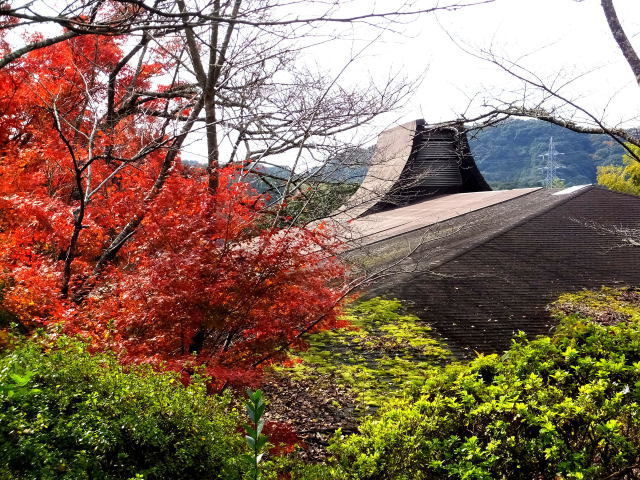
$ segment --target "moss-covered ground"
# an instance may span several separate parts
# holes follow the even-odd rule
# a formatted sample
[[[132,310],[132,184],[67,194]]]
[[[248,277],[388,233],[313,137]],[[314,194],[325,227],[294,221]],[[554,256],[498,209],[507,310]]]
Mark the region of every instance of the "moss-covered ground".
[[[318,458],[330,435],[339,427],[344,431],[355,431],[359,417],[372,413],[386,400],[420,388],[424,382],[426,370],[445,361],[449,354],[445,346],[433,338],[431,328],[416,317],[405,312],[400,301],[376,298],[354,304],[348,309],[345,316],[351,326],[337,330],[321,332],[308,336],[309,348],[293,357],[290,366],[276,368],[265,390],[270,402],[270,415],[273,420],[292,422],[307,445],[309,458]]]
[[[325,457],[324,449],[332,433],[339,428],[346,434],[355,432],[362,417],[374,413],[384,402],[414,395],[419,392],[427,377],[434,374],[434,367],[448,362],[452,357],[445,345],[437,341],[429,326],[416,317],[405,312],[400,301],[376,298],[351,305],[345,315],[351,326],[343,329],[318,333],[308,336],[309,348],[293,357],[290,366],[276,368],[264,388],[270,403],[269,411],[270,419],[292,423],[306,445],[302,457],[307,460],[318,461]],[[603,325],[612,325],[622,321],[640,321],[640,290],[631,288],[615,289],[603,288],[596,291],[584,291],[562,295],[550,308],[557,318],[568,315],[590,318]]]
[[[373,416],[363,420],[356,435],[337,435],[329,450],[333,457],[323,478],[368,480],[389,479],[429,480],[434,479],[639,479],[640,435],[640,287],[615,289],[605,288],[562,295],[550,308],[557,324],[551,335],[532,339],[520,334],[504,354],[480,355],[473,360],[431,369],[430,377],[417,396],[389,401]]]
[[[611,325],[623,321],[640,321],[640,290],[636,288],[615,288],[603,287],[597,291],[583,290],[579,292],[562,295],[550,308],[557,314],[574,314],[584,318],[590,318],[601,325]]]
[[[329,376],[338,384],[351,390],[357,400],[357,408],[363,411],[375,408],[391,396],[402,395],[404,390],[413,386],[419,387],[423,383],[425,369],[443,361],[449,354],[445,347],[432,337],[431,328],[415,316],[403,312],[400,301],[375,298],[354,305],[348,310],[346,318],[352,326],[346,328],[314,334],[308,338],[309,348],[294,359],[294,367],[288,368],[288,374],[296,378]]]

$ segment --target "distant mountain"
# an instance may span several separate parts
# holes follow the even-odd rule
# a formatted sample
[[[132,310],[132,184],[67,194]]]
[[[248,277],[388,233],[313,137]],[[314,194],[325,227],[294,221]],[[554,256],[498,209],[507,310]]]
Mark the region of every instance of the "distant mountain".
[[[327,183],[337,183],[360,184],[365,176],[375,150],[375,145],[364,148],[355,146],[351,148],[346,149],[338,154],[329,158],[322,167],[316,168],[314,174],[314,180]]]
[[[248,180],[258,191],[274,193],[287,182],[290,176],[294,184],[316,185],[321,184],[334,184],[357,185],[361,183],[367,171],[369,163],[376,146],[364,148],[354,146],[327,159],[323,165],[314,167],[307,170],[293,173],[289,167],[284,166],[261,164],[256,165],[254,172],[260,172],[260,176],[254,173],[248,176]]]
[[[470,146],[477,164],[485,178],[494,189],[504,189],[540,186],[545,174],[543,168],[545,161],[539,156],[548,151],[549,139],[553,137],[556,149],[561,154],[557,159],[564,167],[558,170],[558,176],[567,186],[596,183],[596,170],[599,165],[622,165],[623,148],[606,135],[590,135],[573,132],[558,126],[536,120],[511,119],[491,128],[468,134]],[[302,182],[310,184],[360,184],[365,175],[375,147],[361,148],[355,146],[327,160],[324,166],[294,175],[294,182]],[[250,175],[249,180],[257,190],[270,193],[277,197],[277,192],[293,173],[285,166],[259,165],[262,176]]]
[[[596,183],[596,168],[602,165],[618,165],[622,163],[623,148],[609,137],[604,135],[590,135],[573,132],[558,126],[536,120],[511,119],[491,128],[475,132],[469,132],[469,142],[477,164],[483,175],[494,189],[504,189],[540,186],[545,174],[543,168],[545,161],[540,155],[547,152],[550,138],[553,137],[556,150],[564,155],[558,155],[559,162],[564,166],[556,174],[567,186]],[[355,147],[343,154],[330,159],[317,176],[318,180],[335,183],[360,183],[365,174],[375,146],[364,149]]]
[[[539,156],[547,151],[550,137],[553,137],[557,152],[564,153],[557,159],[565,167],[558,171],[558,176],[569,186],[596,182],[596,167],[602,165],[621,164],[623,148],[606,135],[590,135],[573,132],[552,124],[536,120],[528,120],[512,119],[491,128],[469,135],[469,142],[477,164],[486,179],[494,189],[499,189],[540,186],[544,175],[543,166],[545,161]]]

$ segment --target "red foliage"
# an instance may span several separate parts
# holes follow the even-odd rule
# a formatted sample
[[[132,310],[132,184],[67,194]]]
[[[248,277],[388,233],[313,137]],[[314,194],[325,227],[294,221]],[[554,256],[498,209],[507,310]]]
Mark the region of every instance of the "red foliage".
[[[177,158],[157,195],[149,195],[167,158],[168,147],[157,148],[127,165],[115,159],[131,158],[164,134],[159,119],[132,113],[103,128],[108,74],[121,58],[120,39],[85,36],[36,51],[0,71],[0,302],[23,326],[62,324],[64,333],[85,335],[96,349],[112,348],[128,363],[146,362],[189,373],[200,366],[221,385],[226,382],[251,383],[256,377],[254,365],[269,355],[270,361],[283,358],[277,354],[282,346],[302,344],[297,335],[318,321],[317,328],[328,328],[337,324],[335,306],[342,294],[339,280],[344,272],[334,255],[337,246],[325,228],[279,230],[264,228],[264,201],[246,184],[235,182],[232,168],[221,169],[218,193],[209,194],[204,171],[182,168]],[[134,87],[144,89],[162,76],[168,66],[159,61],[144,66],[137,77],[125,67],[118,75],[114,98],[117,103]],[[99,260],[126,224],[136,217],[141,220],[122,248],[103,268]],[[85,194],[96,190],[85,203],[76,244],[71,248],[75,220]],[[63,271],[71,247],[69,295],[62,295]],[[73,171],[81,171],[81,192]]]
[[[291,453],[295,450],[296,445],[304,447],[302,442],[296,433],[294,428],[290,424],[281,422],[265,422],[263,432],[267,437],[269,442],[273,445],[268,452],[274,455],[279,456]]]

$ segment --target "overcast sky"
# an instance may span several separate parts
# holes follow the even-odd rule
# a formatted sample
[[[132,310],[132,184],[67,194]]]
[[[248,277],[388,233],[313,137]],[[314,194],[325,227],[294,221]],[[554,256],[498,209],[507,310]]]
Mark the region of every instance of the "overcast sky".
[[[562,91],[565,96],[603,117],[611,125],[640,126],[640,89],[617,47],[608,28],[598,0],[495,0],[491,3],[435,14],[426,14],[414,19],[388,25],[389,31],[381,35],[381,30],[363,25],[328,24],[318,29],[326,33],[333,29],[339,31],[342,40],[305,51],[304,60],[332,72],[340,71],[353,51],[358,51],[368,44],[360,60],[349,68],[344,75],[344,80],[352,83],[364,82],[371,78],[382,83],[391,73],[420,81],[401,110],[381,117],[369,130],[367,136],[373,141],[379,131],[393,124],[423,118],[430,123],[454,119],[463,111],[472,116],[481,111],[481,104],[496,98],[508,100],[522,91],[522,84],[494,65],[476,57],[490,51],[499,56],[522,65],[546,81],[553,79],[558,83],[573,79]],[[311,17],[325,10],[328,4],[337,3],[333,16],[355,15],[375,11],[392,11],[405,3],[413,3],[414,8],[423,8],[437,4],[452,3],[454,0],[290,0],[290,5],[281,15],[300,18]],[[624,28],[636,48],[640,52],[640,0],[614,0],[615,5]],[[202,150],[199,142],[195,140],[194,150]],[[482,0],[456,0],[462,3]]]
[[[379,124],[423,118],[432,123],[451,119],[467,109],[471,98],[473,105],[480,105],[485,98],[508,97],[521,89],[521,83],[488,62],[475,58],[473,54],[489,51],[526,67],[546,80],[558,77],[555,82],[577,78],[563,90],[565,94],[591,110],[606,113],[608,122],[638,124],[637,116],[640,109],[640,91],[629,68],[625,63],[609,31],[598,0],[497,0],[492,3],[449,12],[425,15],[404,25],[392,25],[399,33],[389,33],[366,50],[366,58],[349,72],[352,80],[368,75],[383,79],[389,71],[403,72],[408,76],[422,80],[404,109],[397,114],[383,117]],[[615,4],[624,27],[636,47],[640,51],[640,0],[616,0]],[[327,49],[317,49],[312,53],[318,63],[339,68],[342,64],[335,46]],[[352,35],[354,39],[372,38],[377,32],[357,26]],[[364,43],[344,41],[340,49],[344,55],[355,45]],[[388,8],[394,0],[385,0],[381,8]],[[429,3],[425,0],[416,5]]]
[[[363,82],[370,77],[383,83],[390,73],[402,75],[420,82],[407,99],[405,106],[397,112],[382,116],[368,128],[359,131],[366,143],[374,143],[379,132],[394,125],[421,118],[430,123],[452,120],[464,112],[470,117],[483,111],[482,105],[495,99],[509,100],[522,94],[523,84],[496,66],[480,58],[488,52],[524,67],[545,81],[558,85],[566,83],[560,93],[596,115],[610,125],[640,126],[640,90],[630,69],[621,55],[608,27],[598,0],[496,0],[491,3],[435,14],[424,14],[410,21],[389,25],[389,31],[369,45],[370,40],[380,37],[380,29],[359,25],[352,26],[334,25],[326,26],[339,30],[344,40],[307,51],[306,60],[328,70],[340,71],[353,53],[367,45],[361,59],[350,67],[344,76],[349,83]],[[640,52],[640,0],[614,0],[624,30]],[[340,5],[347,5],[346,10],[336,12],[336,16],[367,12],[374,8],[378,11],[388,11],[407,0],[341,0]],[[446,0],[412,0],[419,9]],[[584,116],[575,116],[575,112],[568,110],[561,112],[579,121],[584,120]],[[302,10],[294,12],[297,17],[310,16],[315,12]]]

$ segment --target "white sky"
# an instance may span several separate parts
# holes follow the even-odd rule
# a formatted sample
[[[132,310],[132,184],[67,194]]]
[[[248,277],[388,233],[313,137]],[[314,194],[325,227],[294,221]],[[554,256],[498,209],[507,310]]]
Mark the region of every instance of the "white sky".
[[[357,83],[370,77],[383,82],[390,72],[403,74],[410,78],[420,79],[420,83],[401,110],[381,117],[364,133],[369,141],[374,141],[379,132],[393,124],[423,118],[429,123],[451,120],[466,110],[468,117],[483,110],[479,107],[485,99],[502,98],[507,99],[522,93],[522,84],[495,66],[471,55],[490,50],[502,57],[524,66],[546,81],[556,78],[556,83],[574,79],[562,91],[567,97],[602,117],[611,125],[640,126],[640,91],[609,30],[598,0],[496,0],[492,3],[436,14],[426,14],[404,24],[390,26],[397,33],[389,32],[366,49],[362,60],[350,67],[345,76],[351,82]],[[364,26],[348,27],[334,25],[330,28],[340,29],[345,39],[331,45],[316,48],[306,53],[306,60],[336,72],[342,69],[351,54],[380,34],[380,30]],[[640,0],[616,0],[615,5],[624,28],[640,53]],[[370,0],[352,0],[345,13],[368,11],[374,3]],[[389,11],[403,0],[380,0],[375,3],[379,10]],[[415,0],[418,7],[435,3],[430,0]],[[310,13],[302,9],[295,14],[301,18]]]
[[[423,79],[406,106],[398,114],[384,116],[374,128],[382,128],[388,123],[423,118],[430,123],[453,119],[466,110],[470,103],[477,105],[487,98],[509,98],[513,91],[521,91],[521,83],[492,65],[466,52],[492,51],[496,54],[525,66],[545,80],[560,76],[558,80],[580,77],[562,90],[568,97],[591,110],[605,115],[611,124],[639,125],[640,89],[617,47],[609,31],[598,0],[497,0],[493,3],[435,14],[427,14],[405,25],[394,25],[401,33],[384,35],[383,39],[367,49],[366,56],[360,64],[351,68],[349,77],[353,82],[368,76],[383,79],[390,72],[403,72],[409,77]],[[616,0],[615,5],[626,32],[640,52],[640,0]],[[312,54],[318,64],[341,68],[350,51],[364,44],[361,40],[343,41],[338,47],[316,49]],[[354,38],[372,38],[378,32],[358,26],[352,34]],[[383,8],[391,8],[395,0],[386,0]],[[480,110],[471,107],[470,114]]]
[[[521,84],[485,61],[479,60],[463,50],[479,52],[488,50],[524,65],[546,80],[558,75],[565,79],[581,77],[566,87],[564,94],[590,110],[605,115],[608,123],[640,126],[640,90],[609,32],[598,0],[496,0],[489,4],[465,8],[457,11],[423,15],[407,23],[391,25],[398,33],[387,32],[379,40],[367,48],[361,61],[348,69],[345,75],[347,81],[357,83],[370,77],[381,82],[391,73],[421,79],[420,85],[413,91],[404,108],[397,112],[382,117],[368,131],[372,140],[380,130],[393,123],[423,118],[430,123],[453,119],[466,110],[472,98],[470,114],[480,111],[476,107],[486,98],[509,98],[513,91],[521,91]],[[380,34],[380,30],[360,25],[333,24],[322,28],[341,30],[344,40],[307,51],[305,59],[333,72],[339,71],[353,50],[358,50],[370,40]],[[640,52],[640,0],[615,0],[619,18],[636,49]],[[354,14],[372,11],[391,11],[408,0],[339,0],[337,16]],[[292,7],[289,15],[300,17],[311,16],[327,5],[319,0],[306,9],[303,2]],[[419,9],[446,0],[409,0]],[[197,141],[193,147],[200,151]]]

